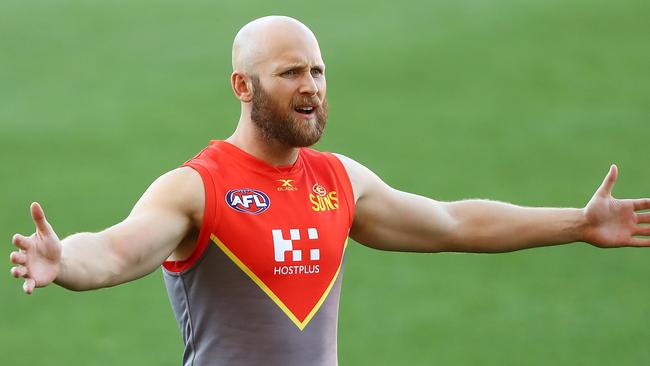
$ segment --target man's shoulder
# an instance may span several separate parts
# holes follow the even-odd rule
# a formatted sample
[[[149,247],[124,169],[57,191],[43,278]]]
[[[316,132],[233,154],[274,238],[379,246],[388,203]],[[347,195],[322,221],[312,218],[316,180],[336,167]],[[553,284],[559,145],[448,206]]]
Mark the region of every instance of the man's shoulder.
[[[174,186],[183,186],[189,184],[197,183],[201,183],[201,179],[199,173],[194,169],[189,166],[184,165],[176,168],[165,173],[158,178],[157,181],[160,181],[167,185]]]
[[[199,173],[190,167],[183,166],[172,170],[162,175],[152,183],[151,188],[157,193],[155,197],[167,204],[187,212],[201,211],[205,198],[203,186],[203,182]]]

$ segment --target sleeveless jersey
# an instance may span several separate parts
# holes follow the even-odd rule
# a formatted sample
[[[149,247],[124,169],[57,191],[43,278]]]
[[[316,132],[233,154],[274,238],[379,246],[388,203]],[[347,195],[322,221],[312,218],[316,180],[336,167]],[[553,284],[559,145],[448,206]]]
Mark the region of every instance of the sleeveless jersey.
[[[337,365],[337,321],[344,252],[353,218],[354,202],[351,184],[343,165],[334,155],[305,148],[300,149],[296,162],[291,167],[274,167],[224,141],[211,141],[210,145],[184,165],[195,169],[201,176],[205,191],[205,211],[195,250],[185,261],[165,261],[163,273],[170,301],[181,330],[185,346],[182,364],[195,366],[214,365],[293,365],[328,366]]]

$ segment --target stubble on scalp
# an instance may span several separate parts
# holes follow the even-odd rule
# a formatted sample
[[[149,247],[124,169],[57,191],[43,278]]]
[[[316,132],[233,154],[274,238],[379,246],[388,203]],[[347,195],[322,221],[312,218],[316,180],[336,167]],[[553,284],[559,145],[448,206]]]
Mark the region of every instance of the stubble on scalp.
[[[323,100],[316,112],[315,120],[301,120],[291,115],[294,108],[308,103],[316,105],[319,101],[317,96],[307,97],[299,97],[292,99],[290,103],[284,107],[268,93],[264,90],[257,76],[251,76],[253,91],[251,114],[251,120],[259,129],[265,140],[269,142],[276,141],[286,146],[293,147],[303,147],[312,146],[320,140],[327,122],[328,110],[327,100]]]

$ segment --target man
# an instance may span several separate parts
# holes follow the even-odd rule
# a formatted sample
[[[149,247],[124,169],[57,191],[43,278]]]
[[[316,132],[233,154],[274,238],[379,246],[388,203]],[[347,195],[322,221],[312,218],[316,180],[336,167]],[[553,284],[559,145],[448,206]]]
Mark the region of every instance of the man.
[[[52,283],[77,291],[117,285],[147,275],[163,263],[165,282],[185,342],[184,365],[336,365],[336,331],[343,256],[348,236],[369,247],[386,250],[426,252],[504,252],[547,245],[584,241],[600,247],[650,246],[650,226],[650,213],[636,212],[650,208],[650,199],[618,200],[610,196],[617,176],[617,166],[612,166],[602,184],[584,209],[526,208],[493,201],[471,200],[445,203],[392,189],[368,169],[350,158],[306,149],[319,140],[327,119],[325,68],[315,36],[304,24],[287,17],[264,17],[245,25],[235,37],[232,54],[233,70],[231,82],[235,96],[241,101],[241,114],[235,133],[225,141],[215,141],[183,166],[158,178],[147,190],[124,221],[99,233],[79,233],[60,241],[37,202],[30,207],[37,232],[28,237],[16,234],[12,241],[20,250],[10,254],[12,276],[24,278],[23,290],[28,293]]]

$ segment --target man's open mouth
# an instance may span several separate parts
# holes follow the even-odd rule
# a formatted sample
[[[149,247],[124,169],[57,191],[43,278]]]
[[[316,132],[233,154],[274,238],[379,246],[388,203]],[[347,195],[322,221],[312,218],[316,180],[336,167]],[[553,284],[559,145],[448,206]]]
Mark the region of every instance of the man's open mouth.
[[[310,115],[315,111],[315,107],[309,106],[304,106],[302,107],[296,107],[294,110],[299,113],[305,115]]]

